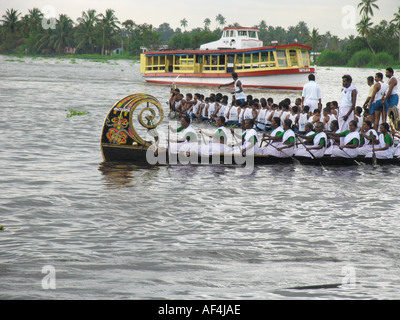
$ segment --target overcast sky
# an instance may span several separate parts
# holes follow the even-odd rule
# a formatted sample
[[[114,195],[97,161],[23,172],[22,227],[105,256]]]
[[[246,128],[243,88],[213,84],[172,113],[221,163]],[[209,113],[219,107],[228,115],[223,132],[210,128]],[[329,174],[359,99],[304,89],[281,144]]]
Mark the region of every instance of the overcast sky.
[[[330,31],[332,35],[344,38],[351,34],[356,34],[355,25],[359,20],[359,11],[356,6],[361,0],[337,0],[333,1],[321,0],[228,0],[188,0],[180,1],[172,0],[166,1],[154,0],[31,0],[0,0],[0,16],[4,15],[7,9],[16,9],[24,15],[28,13],[28,9],[38,8],[45,12],[54,12],[57,18],[60,13],[67,14],[75,23],[77,18],[81,16],[83,11],[94,9],[99,13],[104,13],[107,8],[113,9],[120,22],[131,19],[137,24],[148,23],[156,27],[167,21],[174,29],[180,26],[180,20],[186,18],[188,22],[187,30],[197,27],[204,27],[203,20],[208,17],[212,22],[210,29],[214,29],[217,25],[215,18],[219,13],[225,17],[227,24],[236,22],[243,26],[254,26],[262,20],[266,21],[267,25],[287,27],[296,25],[300,21],[305,21],[310,29],[317,28],[320,34]],[[390,21],[400,5],[400,0],[378,0],[379,11],[375,9],[373,22],[377,23],[384,19]]]

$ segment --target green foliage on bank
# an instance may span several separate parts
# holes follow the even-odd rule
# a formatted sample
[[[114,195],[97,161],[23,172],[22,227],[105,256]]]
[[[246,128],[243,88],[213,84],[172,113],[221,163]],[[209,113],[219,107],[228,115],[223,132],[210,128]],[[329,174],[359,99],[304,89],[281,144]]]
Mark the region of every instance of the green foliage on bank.
[[[356,52],[348,59],[346,52],[342,51],[325,50],[319,56],[317,60],[317,65],[322,66],[336,66],[357,67],[378,68],[387,67],[391,67],[395,69],[400,68],[400,61],[396,60],[393,56],[385,52],[378,52],[375,57],[372,52],[368,49],[364,49]]]

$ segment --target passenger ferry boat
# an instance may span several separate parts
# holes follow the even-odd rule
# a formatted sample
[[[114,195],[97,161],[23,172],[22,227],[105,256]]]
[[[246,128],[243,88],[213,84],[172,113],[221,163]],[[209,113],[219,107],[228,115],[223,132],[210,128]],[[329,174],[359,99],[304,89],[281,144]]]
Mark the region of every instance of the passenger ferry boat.
[[[223,34],[219,40],[202,45],[196,50],[173,50],[146,52],[142,53],[140,59],[140,71],[147,82],[166,84],[171,84],[174,80],[176,84],[211,86],[217,86],[232,81],[231,73],[236,72],[241,80],[244,87],[296,90],[302,90],[303,86],[308,80],[307,76],[311,73],[315,73],[315,68],[310,66],[310,52],[312,48],[299,44],[264,46],[258,36],[259,28],[223,28]]]

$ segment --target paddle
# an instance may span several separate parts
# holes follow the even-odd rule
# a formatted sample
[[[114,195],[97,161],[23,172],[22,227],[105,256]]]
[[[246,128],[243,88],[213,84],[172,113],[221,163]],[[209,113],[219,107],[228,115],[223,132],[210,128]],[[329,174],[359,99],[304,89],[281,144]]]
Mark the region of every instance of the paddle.
[[[176,80],[181,76],[179,74],[174,80],[171,86],[171,89],[175,84]],[[174,89],[175,89],[175,88],[174,87]]]
[[[373,166],[376,166],[377,165],[377,161],[374,145],[376,144],[374,143],[376,142],[372,141],[372,147],[373,153],[372,158]],[[375,139],[373,138],[374,141]]]
[[[316,158],[313,153],[309,150],[307,148],[303,142],[298,138],[298,135],[296,135],[296,138],[299,143],[300,141],[300,145],[301,143],[307,152],[308,151],[314,160],[316,160]]]
[[[291,158],[293,158],[291,159],[295,161],[294,162],[299,164],[301,162],[293,156],[288,156]],[[278,149],[278,148],[271,143],[272,144],[268,144],[273,147],[277,150],[281,152],[283,151],[279,150]]]
[[[305,149],[309,152],[313,159],[318,161],[317,159],[311,151],[307,149],[307,148],[304,144],[300,139],[299,140],[297,134],[296,136],[297,140],[303,145]],[[320,167],[321,166],[324,170],[325,168],[322,164],[319,158]]]
[[[356,164],[360,166],[362,164],[348,154],[344,149],[345,148],[341,149],[350,159],[354,159],[353,160]]]

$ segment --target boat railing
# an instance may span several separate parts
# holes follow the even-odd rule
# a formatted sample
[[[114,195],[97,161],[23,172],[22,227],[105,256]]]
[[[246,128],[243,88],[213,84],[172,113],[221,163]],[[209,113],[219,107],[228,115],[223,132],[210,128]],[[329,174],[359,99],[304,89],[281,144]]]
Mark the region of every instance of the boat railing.
[[[234,70],[249,71],[262,71],[274,69],[291,68],[296,67],[298,68],[309,67],[310,64],[308,51],[291,48],[276,50],[266,50],[258,52],[227,54],[185,54],[165,56],[151,56],[144,58],[145,62],[141,70],[145,72],[164,72],[187,73],[228,73]]]

